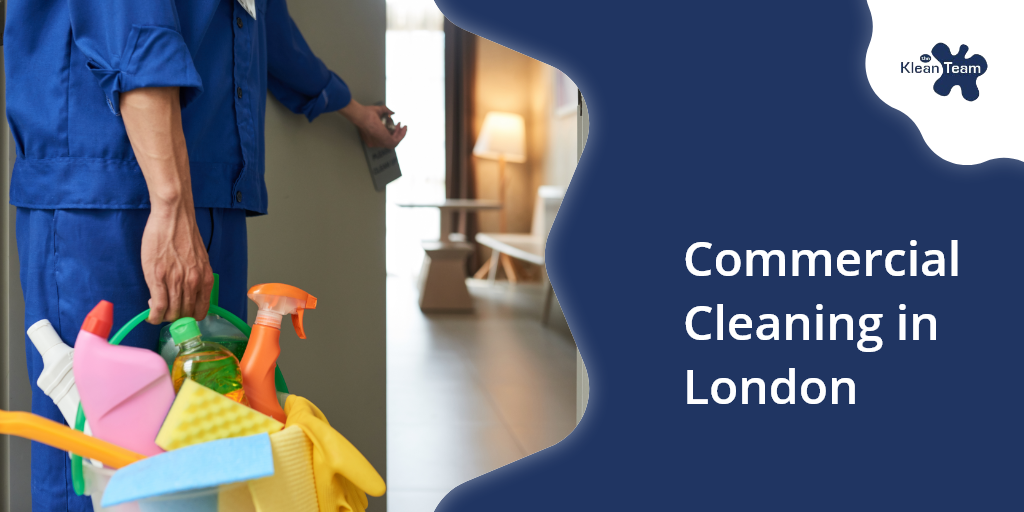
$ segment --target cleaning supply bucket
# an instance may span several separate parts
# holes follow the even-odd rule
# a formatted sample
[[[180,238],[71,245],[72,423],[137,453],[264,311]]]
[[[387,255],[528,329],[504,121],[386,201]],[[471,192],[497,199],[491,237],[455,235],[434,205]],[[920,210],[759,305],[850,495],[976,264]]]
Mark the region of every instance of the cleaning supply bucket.
[[[104,491],[115,471],[114,469],[96,466],[92,464],[83,464],[84,494],[90,496],[93,504],[94,512],[140,512],[139,505],[135,502],[127,503],[111,507],[102,508],[101,504]]]
[[[218,512],[221,493],[228,491],[237,486],[248,486],[244,481],[240,483],[232,484],[166,495],[141,500],[137,501],[139,512]]]
[[[119,345],[127,335],[136,327],[148,319],[151,310],[147,309],[134,317],[111,337],[109,341],[110,345]],[[84,473],[82,459],[78,454],[72,454],[72,467],[73,487],[77,495],[83,495],[85,491]],[[252,329],[242,320],[230,312],[216,305],[210,305],[209,313],[217,314],[230,322],[248,337]],[[279,392],[287,393],[288,389],[279,368],[275,369],[275,383]],[[83,431],[86,419],[83,409],[79,405],[75,426],[75,430]]]

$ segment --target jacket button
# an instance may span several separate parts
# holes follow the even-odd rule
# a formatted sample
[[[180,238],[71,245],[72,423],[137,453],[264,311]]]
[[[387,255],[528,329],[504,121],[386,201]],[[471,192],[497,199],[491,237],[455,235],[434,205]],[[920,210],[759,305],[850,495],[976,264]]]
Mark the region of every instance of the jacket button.
[[[243,92],[241,87],[238,87],[237,90],[237,97],[241,99],[243,95]]]
[[[236,194],[236,201],[240,203],[241,201],[242,203],[242,192],[240,191],[239,190]]]
[[[237,26],[240,28],[244,27],[243,26],[242,18],[238,17],[236,19]]]

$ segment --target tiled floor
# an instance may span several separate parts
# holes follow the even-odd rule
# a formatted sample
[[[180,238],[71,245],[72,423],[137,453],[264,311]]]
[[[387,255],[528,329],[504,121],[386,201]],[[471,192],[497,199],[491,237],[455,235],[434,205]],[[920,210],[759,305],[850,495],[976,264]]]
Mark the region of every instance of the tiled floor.
[[[562,315],[554,305],[549,327],[540,325],[542,288],[532,283],[511,286],[501,281],[493,289],[484,282],[469,281],[476,308],[475,314],[424,315],[418,308],[415,283],[408,279],[388,277],[388,488],[390,512],[431,512],[449,490],[466,481],[557,443],[571,432],[575,425],[575,348]]]

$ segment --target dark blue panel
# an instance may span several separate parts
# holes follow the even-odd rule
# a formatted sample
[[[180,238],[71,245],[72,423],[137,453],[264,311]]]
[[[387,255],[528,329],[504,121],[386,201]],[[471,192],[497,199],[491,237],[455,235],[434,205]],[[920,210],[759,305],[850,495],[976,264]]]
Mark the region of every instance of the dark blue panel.
[[[698,510],[996,510],[1019,508],[1022,452],[1021,317],[1024,163],[1004,159],[966,168],[942,161],[925,144],[915,124],[877,99],[866,80],[864,60],[873,25],[865,2],[587,2],[438,0],[439,7],[458,26],[562,69],[581,87],[591,114],[590,139],[552,230],[548,251],[550,277],[591,374],[591,403],[582,424],[561,444],[461,486],[442,501],[441,511]],[[714,270],[714,254],[721,250],[828,250],[834,258],[841,250],[919,250],[942,249],[947,259],[946,277],[890,276],[876,259],[873,277],[814,276],[787,277],[691,276],[683,259],[688,247],[699,240],[714,244],[695,258],[697,265]],[[683,325],[691,307],[724,305],[726,323],[732,315],[793,314],[851,314],[884,314],[878,333],[885,341],[878,352],[860,352],[855,341],[831,341],[801,340],[692,340]],[[784,378],[795,367],[797,380],[849,378],[856,382],[856,404],[808,403],[759,405],[687,405],[686,370],[694,370],[696,395],[708,399],[714,378]],[[937,320],[937,340],[899,341],[899,303],[911,314],[933,314]],[[949,276],[950,240],[959,240],[958,277]],[[714,328],[713,312],[694,324],[704,332]]]

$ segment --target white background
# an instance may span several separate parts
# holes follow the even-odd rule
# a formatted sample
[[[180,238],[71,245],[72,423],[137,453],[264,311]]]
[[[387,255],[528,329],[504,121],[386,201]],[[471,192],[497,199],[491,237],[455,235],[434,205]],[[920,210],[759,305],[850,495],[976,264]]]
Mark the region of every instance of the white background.
[[[971,165],[997,158],[1012,158],[1024,161],[1024,31],[1024,2],[981,0],[964,1],[908,0],[868,0],[873,22],[873,32],[866,58],[866,72],[870,85],[882,101],[907,115],[916,123],[929,147],[941,158],[956,164]],[[945,43],[956,56],[962,43],[968,45],[967,57],[980,53],[988,62],[988,70],[977,81],[981,96],[973,102],[964,100],[957,85],[947,97],[937,95],[931,87],[941,75],[900,73],[901,62],[913,61],[914,65],[923,65],[918,58],[923,54],[930,54],[932,47],[939,42]]]

